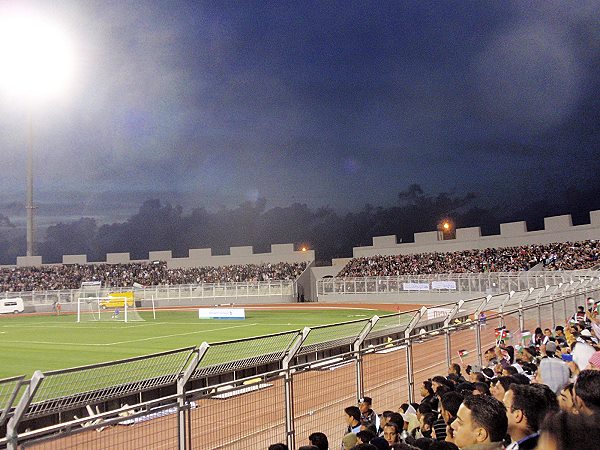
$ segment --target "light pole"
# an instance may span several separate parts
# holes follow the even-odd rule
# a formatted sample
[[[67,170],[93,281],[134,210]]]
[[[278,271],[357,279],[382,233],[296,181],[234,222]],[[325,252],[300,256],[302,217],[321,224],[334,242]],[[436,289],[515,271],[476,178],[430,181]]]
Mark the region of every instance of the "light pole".
[[[28,125],[27,135],[27,181],[26,206],[27,223],[26,236],[28,257],[34,256],[34,213],[35,207],[33,201],[33,114],[34,106],[40,102],[53,98],[69,86],[74,69],[74,53],[68,38],[63,31],[46,16],[13,2],[0,3],[0,59],[2,66],[0,73],[0,92],[4,98],[17,105],[27,104]]]
[[[34,255],[33,242],[34,244],[34,214],[33,193],[33,122],[32,113],[28,112],[28,134],[27,157],[27,196],[26,201],[27,223],[26,242],[27,240],[27,251],[26,256],[30,257]]]

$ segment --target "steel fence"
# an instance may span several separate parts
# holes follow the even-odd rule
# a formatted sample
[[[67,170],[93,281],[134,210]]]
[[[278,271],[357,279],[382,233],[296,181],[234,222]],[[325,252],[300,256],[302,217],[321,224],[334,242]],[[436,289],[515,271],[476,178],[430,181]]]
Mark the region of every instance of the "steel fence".
[[[436,292],[455,292],[484,293],[488,294],[524,290],[574,281],[587,276],[594,276],[595,272],[590,270],[583,270],[579,271],[534,271],[512,272],[460,273],[366,277],[325,278],[317,281],[317,296],[325,296],[335,294],[390,294]]]
[[[37,372],[28,380],[18,377],[0,381],[0,412],[6,423],[6,437],[0,440],[0,447],[14,449],[140,449],[266,449],[270,443],[283,442],[293,449],[305,444],[310,433],[320,431],[329,437],[331,448],[337,448],[344,433],[343,410],[364,395],[372,397],[376,411],[397,410],[401,403],[415,400],[420,382],[437,374],[445,374],[451,362],[481,363],[483,351],[495,344],[495,327],[503,325],[513,332],[513,340],[517,343],[521,332],[538,326],[549,327],[564,323],[587,298],[600,294],[600,278],[587,276],[552,285],[548,284],[402,313],[240,340],[208,344],[114,362],[45,373]]]
[[[134,291],[136,300],[147,302],[148,307],[153,301],[156,307],[195,305],[205,302],[230,302],[238,299],[262,297],[280,299],[281,302],[292,301],[296,300],[297,286],[295,280],[276,280],[270,281],[216,283],[207,283],[188,285],[161,285],[138,288],[124,287],[106,287],[95,289],[86,289],[85,296],[105,297],[112,293]],[[5,292],[0,292],[0,298],[22,298],[27,309],[35,308],[41,311],[45,306],[47,311],[54,303],[59,302],[65,310],[75,310],[79,298],[84,296],[84,292],[80,289],[61,290]]]

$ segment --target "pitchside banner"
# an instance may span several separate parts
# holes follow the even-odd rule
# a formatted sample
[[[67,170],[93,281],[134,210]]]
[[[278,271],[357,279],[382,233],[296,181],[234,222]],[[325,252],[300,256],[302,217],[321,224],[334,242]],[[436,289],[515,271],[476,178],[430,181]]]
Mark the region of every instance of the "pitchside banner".
[[[410,291],[427,291],[431,288],[429,288],[429,283],[403,283],[403,290]]]
[[[245,320],[245,308],[199,308],[199,319],[206,319]]]
[[[455,290],[457,289],[455,281],[432,281],[431,283],[431,287],[432,289],[451,290]]]

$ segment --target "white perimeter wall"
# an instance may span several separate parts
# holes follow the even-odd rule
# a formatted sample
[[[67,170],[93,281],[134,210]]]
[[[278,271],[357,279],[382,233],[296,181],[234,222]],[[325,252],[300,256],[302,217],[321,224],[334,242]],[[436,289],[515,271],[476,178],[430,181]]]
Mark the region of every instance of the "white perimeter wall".
[[[525,221],[506,223],[500,224],[500,235],[482,236],[480,227],[460,228],[456,229],[456,239],[440,240],[437,231],[422,232],[414,234],[414,243],[397,243],[396,235],[373,237],[373,246],[353,247],[353,257],[365,257],[379,255],[413,254],[431,252],[450,252],[466,250],[517,246],[533,244],[545,244],[557,242],[593,240],[600,240],[600,210],[590,212],[590,224],[573,226],[571,215],[554,216],[545,218],[543,230],[529,232]]]

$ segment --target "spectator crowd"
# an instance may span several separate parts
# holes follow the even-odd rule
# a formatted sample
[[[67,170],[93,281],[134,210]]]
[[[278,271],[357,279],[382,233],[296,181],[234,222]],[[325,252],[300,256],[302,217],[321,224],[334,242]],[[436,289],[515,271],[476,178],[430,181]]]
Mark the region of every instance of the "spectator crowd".
[[[516,272],[528,270],[539,264],[545,270],[573,270],[590,268],[597,264],[600,256],[600,242],[592,240],[578,242],[565,242],[539,245],[535,244],[515,247],[476,249],[444,253],[426,253],[401,255],[360,257],[351,259],[345,267],[338,273],[337,277],[391,276],[448,273]]]
[[[496,344],[483,353],[483,364],[466,365],[452,364],[447,372],[422,381],[419,387],[420,401],[413,403],[405,402],[395,411],[388,410],[375,413],[373,398],[362,397],[357,405],[349,405],[343,411],[344,423],[340,423],[341,442],[337,438],[334,442],[321,432],[312,433],[300,450],[385,450],[389,449],[426,450],[454,449],[471,450],[600,450],[600,320],[598,313],[600,303],[588,298],[587,307],[581,307],[565,325],[522,333],[519,344],[509,345],[510,333],[498,333]],[[287,446],[281,443],[271,445],[268,450],[287,450]]]
[[[135,283],[146,286],[212,283],[269,281],[278,280],[294,280],[306,269],[307,263],[292,263],[282,262],[276,263],[237,265],[214,267],[168,268],[164,260],[148,263],[104,264],[68,264],[28,267],[0,268],[0,292],[42,291],[49,290],[78,289],[82,282],[100,281],[103,287],[131,287]]]

